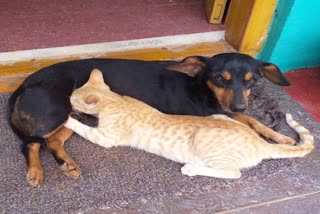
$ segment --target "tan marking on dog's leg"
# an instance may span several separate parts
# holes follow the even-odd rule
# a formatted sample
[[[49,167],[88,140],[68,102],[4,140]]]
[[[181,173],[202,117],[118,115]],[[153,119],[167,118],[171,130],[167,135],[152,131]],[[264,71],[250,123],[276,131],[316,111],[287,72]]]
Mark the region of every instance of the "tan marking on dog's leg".
[[[26,177],[27,181],[28,184],[33,187],[37,187],[43,180],[43,171],[41,165],[39,152],[41,145],[40,143],[31,143],[27,145],[26,144],[27,150],[27,156],[28,168],[28,172]]]
[[[239,114],[234,114],[236,115],[232,118],[247,125],[254,130],[259,134],[280,144],[286,144],[293,145],[297,142],[295,140],[287,136],[281,134],[264,125],[256,120],[255,119],[243,114],[237,113]]]
[[[57,127],[57,128],[43,136],[42,137],[46,139],[47,139],[58,132],[63,126],[64,128],[64,124],[61,125]]]
[[[63,127],[50,137],[48,139],[47,147],[49,151],[53,154],[57,162],[61,164],[61,168],[65,175],[66,175],[74,179],[78,179],[81,175],[81,171],[78,165],[66,152],[64,148],[64,145],[65,141],[69,139],[73,133],[73,131],[67,128]]]

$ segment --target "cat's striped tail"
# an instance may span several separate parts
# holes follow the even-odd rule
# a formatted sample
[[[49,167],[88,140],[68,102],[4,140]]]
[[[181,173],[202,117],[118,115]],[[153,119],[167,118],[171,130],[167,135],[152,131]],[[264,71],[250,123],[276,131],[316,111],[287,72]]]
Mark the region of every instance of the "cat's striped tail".
[[[286,114],[286,121],[289,126],[297,132],[300,138],[300,141],[297,146],[286,145],[280,144],[269,144],[270,153],[268,154],[273,158],[283,158],[298,157],[302,157],[310,153],[314,148],[314,138],[310,131],[308,130],[300,124],[293,119],[291,114]]]
[[[286,121],[289,126],[297,132],[300,138],[300,141],[299,146],[307,147],[311,149],[311,151],[314,147],[314,138],[312,134],[311,134],[309,130],[308,130],[296,121],[293,119],[291,114],[287,113],[286,116]]]

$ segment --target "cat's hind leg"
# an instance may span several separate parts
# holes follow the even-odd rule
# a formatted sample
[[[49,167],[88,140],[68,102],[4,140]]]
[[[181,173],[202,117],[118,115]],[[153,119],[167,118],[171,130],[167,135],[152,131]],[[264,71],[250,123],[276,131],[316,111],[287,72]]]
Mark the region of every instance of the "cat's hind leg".
[[[235,168],[227,166],[223,167],[219,166],[208,166],[195,164],[187,163],[181,169],[181,171],[183,175],[192,176],[196,176],[196,175],[213,177],[220,178],[236,179],[241,177],[241,173],[239,168]]]

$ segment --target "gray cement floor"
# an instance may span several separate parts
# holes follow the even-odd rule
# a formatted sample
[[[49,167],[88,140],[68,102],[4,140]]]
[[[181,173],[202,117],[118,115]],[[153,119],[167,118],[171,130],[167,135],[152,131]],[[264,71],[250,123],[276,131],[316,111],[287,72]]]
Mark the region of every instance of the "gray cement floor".
[[[256,167],[243,171],[243,176],[236,180],[231,180],[201,177],[184,177],[180,172],[181,165],[157,156],[131,148],[119,148],[105,149],[90,143],[74,135],[66,145],[66,149],[82,168],[83,178],[79,180],[73,180],[63,175],[53,158],[46,149],[41,152],[41,158],[45,174],[45,180],[39,188],[33,188],[28,186],[25,180],[26,170],[26,163],[19,149],[20,141],[12,132],[6,121],[6,107],[9,94],[0,94],[0,147],[0,213],[232,213],[320,213],[320,156],[319,152],[320,124],[316,122],[280,88],[264,81],[253,91],[257,96],[252,96],[250,102],[250,112],[254,117],[285,134],[296,137],[284,122],[279,112],[289,112],[315,135],[316,149],[305,158],[273,160],[264,161]],[[280,123],[272,123],[273,119],[270,115],[275,117]]]

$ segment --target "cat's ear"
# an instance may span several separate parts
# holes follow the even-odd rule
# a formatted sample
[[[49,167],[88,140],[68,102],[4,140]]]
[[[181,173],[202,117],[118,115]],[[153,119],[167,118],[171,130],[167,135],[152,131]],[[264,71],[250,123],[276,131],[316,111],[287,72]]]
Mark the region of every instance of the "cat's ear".
[[[91,105],[95,105],[99,103],[99,97],[95,96],[97,95],[90,94],[92,95],[87,96],[84,101],[86,102],[84,103]]]
[[[89,83],[96,84],[104,84],[104,82],[103,75],[101,71],[97,69],[93,69],[90,75],[90,77],[88,81]]]
[[[88,81],[88,83],[92,84],[93,85],[97,85],[104,88],[108,90],[110,90],[109,86],[104,82],[104,80],[102,72],[98,69],[93,69],[90,75],[90,77]]]

